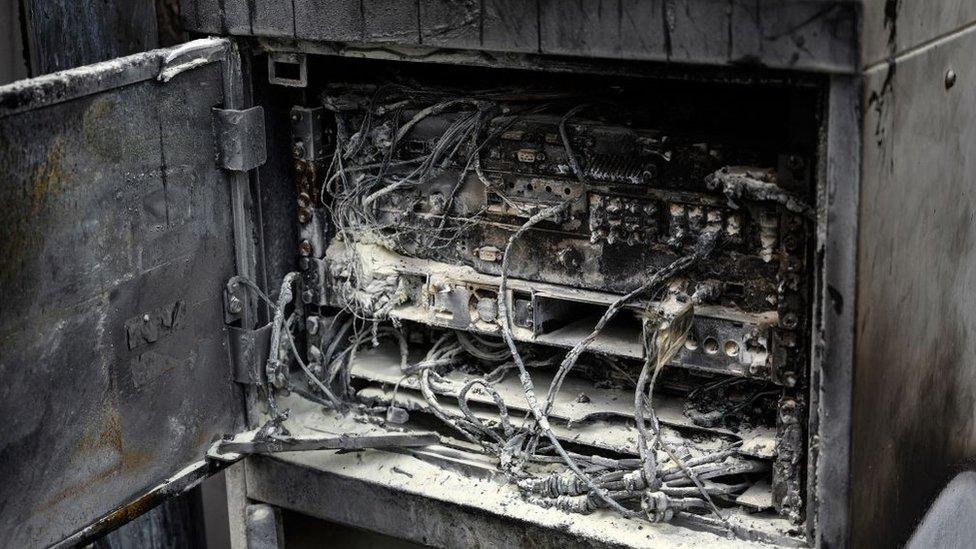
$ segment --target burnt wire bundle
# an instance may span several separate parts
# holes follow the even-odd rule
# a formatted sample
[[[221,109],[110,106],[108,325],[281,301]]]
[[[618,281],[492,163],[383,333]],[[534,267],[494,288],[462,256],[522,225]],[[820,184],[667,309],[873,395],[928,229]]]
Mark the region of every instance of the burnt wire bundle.
[[[564,380],[607,323],[623,308],[662,290],[669,281],[711,253],[720,231],[704,231],[692,251],[646,277],[646,282],[610,305],[593,330],[562,357],[544,399],[539,398],[529,370],[540,362],[526,359],[512,332],[507,276],[512,247],[524,233],[569,206],[567,201],[538,211],[511,233],[502,257],[499,309],[502,342],[450,330],[434,341],[420,361],[410,362],[410,345],[399,326],[389,320],[389,313],[406,299],[402,280],[395,275],[377,276],[355,261],[348,262],[337,297],[346,314],[326,348],[312,347],[309,365],[299,356],[284,312],[296,276],[286,276],[277,304],[265,298],[276,312],[269,370],[280,371],[278,364],[289,353],[330,407],[340,408],[354,397],[350,387],[350,370],[358,349],[387,338],[398,343],[403,377],[415,377],[431,413],[469,442],[498,459],[501,467],[530,502],[583,514],[606,507],[628,517],[642,516],[654,521],[669,520],[678,512],[710,510],[726,528],[735,530],[712,501],[713,495],[727,496],[746,487],[704,483],[699,477],[729,470],[737,451],[734,446],[689,460],[665,442],[650,397],[661,370],[683,344],[689,329],[693,302],[686,296],[671,296],[680,314],[649,306],[644,316],[643,342],[645,359],[634,393],[634,419],[637,427],[639,457],[623,459],[584,456],[568,451],[554,433],[548,416]],[[336,114],[336,144],[319,199],[327,212],[335,239],[349,246],[359,243],[378,244],[392,250],[436,258],[485,213],[451,214],[464,178],[473,172],[487,186],[480,164],[480,152],[520,116],[548,110],[562,110],[559,132],[573,175],[582,181],[583,175],[567,134],[566,123],[590,105],[564,105],[550,97],[525,100],[524,95],[495,92],[456,97],[396,86],[377,87],[364,105],[359,95],[330,91],[322,96],[323,105]],[[455,169],[459,178],[441,206],[442,214],[433,223],[406,225],[383,221],[377,211],[384,198],[437,177]],[[459,413],[443,406],[437,397],[451,393],[442,372],[473,362],[492,365],[491,372],[466,382],[457,395]],[[495,385],[512,371],[516,372],[532,417],[518,426]],[[406,150],[405,140],[428,116],[450,114],[447,126],[421,150]],[[498,412],[498,421],[485,421],[470,410],[468,393],[478,390],[490,396]],[[562,463],[566,472],[543,474],[531,472],[532,463]]]

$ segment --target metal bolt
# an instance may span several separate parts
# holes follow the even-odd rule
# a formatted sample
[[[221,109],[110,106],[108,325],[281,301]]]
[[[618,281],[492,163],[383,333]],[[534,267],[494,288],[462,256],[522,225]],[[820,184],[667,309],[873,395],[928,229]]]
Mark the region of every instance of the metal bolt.
[[[241,300],[236,296],[232,296],[229,301],[228,306],[229,311],[233,314],[240,314],[243,310],[243,304]]]
[[[300,254],[303,256],[309,256],[312,251],[312,245],[309,240],[301,240],[299,247]]]
[[[956,82],[957,76],[954,70],[950,68],[946,71],[945,75],[944,84],[946,89],[949,89],[954,86],[955,82]]]
[[[311,218],[310,212],[305,208],[298,208],[298,219],[300,223],[304,224],[309,222]]]
[[[297,141],[293,147],[293,156],[300,158],[304,156],[305,151],[304,146],[302,141]]]
[[[798,242],[796,237],[792,235],[789,235],[784,238],[784,244],[785,248],[789,251],[795,251],[798,246]]]
[[[305,290],[302,294],[302,301],[307,304],[313,303],[312,302],[314,298],[314,294],[312,290]]]
[[[789,329],[793,329],[797,327],[798,323],[798,319],[795,313],[790,312],[785,314],[782,320],[782,327]]]
[[[579,254],[572,248],[567,247],[560,250],[557,254],[557,262],[565,268],[570,269],[578,269],[580,261]]]
[[[788,387],[794,387],[797,383],[797,378],[795,374],[791,373],[787,373],[783,378],[784,384]],[[795,402],[794,405],[795,407]]]

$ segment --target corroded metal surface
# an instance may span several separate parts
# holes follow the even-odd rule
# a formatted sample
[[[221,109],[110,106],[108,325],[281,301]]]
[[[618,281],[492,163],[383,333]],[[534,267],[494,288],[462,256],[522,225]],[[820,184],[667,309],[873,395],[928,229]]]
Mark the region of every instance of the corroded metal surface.
[[[0,378],[0,412],[6,421],[0,437],[0,482],[7,497],[0,505],[0,537],[11,546],[41,546],[61,540],[126,501],[132,501],[186,464],[200,458],[214,437],[234,429],[242,418],[240,390],[231,383],[222,327],[221,284],[236,272],[230,183],[214,163],[211,109],[225,103],[226,41],[202,41],[173,55],[165,49],[0,88],[0,162],[5,203],[0,220]],[[169,69],[167,83],[156,80],[163,68]]]
[[[415,3],[396,0],[293,0],[287,3],[270,0],[181,0],[181,14],[186,28],[197,32],[395,46],[415,46],[520,53],[645,60],[722,65],[748,65],[832,72],[850,72],[856,67],[856,17],[860,5],[855,2],[823,0],[760,1],[744,0],[587,0],[582,2],[502,0],[421,0]]]
[[[861,64],[866,67],[887,62],[888,59],[916,47],[959,31],[976,22],[976,3],[966,0],[913,1],[906,0],[863,0]]]
[[[437,444],[422,450],[405,449],[397,453],[379,450],[342,453],[319,451],[248,457],[245,462],[248,498],[324,519],[374,531],[434,547],[717,547],[759,547],[759,543],[728,539],[705,524],[649,524],[600,511],[585,516],[527,503],[495,468],[490,458]],[[317,407],[293,396],[285,399],[293,414],[286,424],[297,435],[322,436],[323,432],[371,435],[386,432],[384,427],[335,413],[322,414]],[[777,543],[789,542],[780,536],[774,536]]]
[[[108,0],[97,2],[75,2],[59,0],[25,0],[8,4],[22,6],[22,28],[30,74],[35,76],[107,60],[147,50],[159,46],[155,0]],[[12,18],[17,25],[18,18],[15,10]]]
[[[854,385],[852,503],[853,545],[894,546],[905,542],[929,503],[958,469],[970,466],[976,453],[976,360],[974,356],[976,316],[971,290],[976,284],[973,212],[976,206],[972,183],[976,172],[976,158],[971,152],[976,141],[976,74],[972,70],[976,48],[976,28],[897,58],[865,75],[863,161],[858,258],[857,347]],[[947,88],[945,76],[950,68],[959,74],[953,86]]]

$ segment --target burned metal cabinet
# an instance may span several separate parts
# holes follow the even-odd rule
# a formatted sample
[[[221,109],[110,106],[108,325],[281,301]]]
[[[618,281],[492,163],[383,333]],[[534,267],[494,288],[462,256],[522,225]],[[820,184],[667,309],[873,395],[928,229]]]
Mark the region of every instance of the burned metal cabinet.
[[[0,530],[5,545],[30,547],[78,543],[92,534],[131,520],[166,497],[192,486],[218,468],[202,458],[214,438],[245,428],[244,394],[230,376],[222,287],[235,274],[253,277],[254,263],[246,171],[264,160],[262,128],[227,121],[254,113],[243,109],[240,65],[234,44],[224,39],[206,39],[19,82],[0,88],[0,170],[4,195],[0,289],[0,372],[5,423],[0,440],[0,468],[4,494]]]
[[[857,221],[860,171],[860,2],[806,1],[770,2],[706,1],[470,2],[294,1],[289,4],[195,1],[182,2],[185,25],[191,31],[232,35],[253,46],[259,64],[267,61],[268,82],[258,69],[253,84],[268,111],[293,118],[291,124],[269,123],[269,145],[293,160],[262,169],[262,181],[292,181],[294,194],[264,201],[265,234],[293,247],[268,266],[268,272],[283,274],[296,254],[305,280],[303,302],[314,307],[330,305],[329,266],[343,262],[340,250],[319,234],[330,221],[312,210],[329,157],[311,139],[331,84],[352,82],[370,72],[381,75],[400,73],[461,86],[480,79],[496,84],[512,73],[541,82],[564,82],[565,90],[589,76],[614,90],[637,78],[674,90],[661,96],[642,87],[657,116],[694,119],[712,112],[730,142],[754,140],[775,116],[783,124],[773,138],[788,149],[790,125],[816,127],[807,149],[812,225],[800,248],[810,245],[808,298],[800,322],[784,321],[801,329],[804,371],[770,370],[730,357],[759,354],[745,344],[749,336],[715,338],[708,335],[689,343],[681,361],[692,370],[763,379],[779,387],[800,386],[803,411],[793,415],[792,405],[782,408],[803,455],[791,465],[787,457],[773,466],[801,471],[776,490],[802,495],[800,519],[789,536],[754,537],[775,543],[838,546],[849,540],[850,451]],[[614,545],[722,543],[707,531],[724,531],[703,523],[636,528],[612,516],[563,516],[497,496],[492,479],[458,479],[443,472],[459,465],[435,452],[421,458],[335,457],[307,454],[246,460],[246,496],[316,516],[440,546],[467,545],[487,535],[497,545],[584,543]],[[541,237],[517,252],[512,273],[528,283],[511,283],[522,343],[571,347],[572,315],[586,316],[611,303],[605,292],[626,292],[638,278],[589,277],[600,260],[579,245],[583,232],[594,247],[629,256],[619,243],[659,238],[650,231],[613,232],[616,225],[640,225],[636,211],[659,212],[657,204],[621,200],[616,193],[573,184],[549,185],[552,175],[525,169],[523,178],[510,178],[509,167],[485,161],[484,171],[531,202],[547,192],[588,199],[568,215],[576,228],[560,227],[563,235],[574,233],[570,252],[562,253]],[[478,330],[496,320],[490,297],[498,290],[505,239],[486,229],[480,242],[445,262],[473,268],[478,274],[441,276],[426,263],[393,256],[384,267],[413,271],[417,287],[432,293],[431,306],[397,307],[396,319],[441,328]],[[529,151],[540,166],[559,153],[558,118],[531,120],[518,136],[495,159],[513,157],[529,165]],[[394,204],[386,210],[393,225],[399,215],[436,214],[435,196],[446,196],[444,189],[425,188],[411,199],[412,213]],[[359,389],[382,402],[396,382],[396,372],[376,369],[359,377],[375,385]],[[632,359],[641,357],[640,345],[628,336],[625,343],[596,343],[600,352]],[[767,290],[731,281],[738,301],[770,295]],[[289,222],[298,225],[300,238],[289,241],[268,232],[269,225],[284,228]],[[486,208],[503,217],[511,205],[484,197]],[[629,211],[603,227],[596,211]],[[313,313],[313,329],[335,330],[331,320]],[[352,92],[331,103],[366,104]],[[702,211],[694,207],[664,212],[674,218]],[[785,155],[779,168],[804,166]],[[729,123],[737,112],[743,116],[737,126]],[[294,412],[303,406],[293,399],[288,402]],[[591,180],[606,176],[590,169]],[[566,286],[579,293],[567,298]],[[486,305],[467,309],[466,302]]]
[[[976,31],[976,7],[970,2],[951,1],[933,2],[865,2],[862,66],[861,192],[857,252],[856,342],[853,417],[852,488],[853,544],[903,544],[938,494],[960,470],[971,469],[976,451],[974,404],[976,400],[976,381],[972,348],[974,340],[973,267],[973,182],[976,170],[971,152],[976,144]]]
[[[802,370],[749,367],[736,338],[687,340],[676,371],[754,379],[793,390],[793,404],[776,408],[778,434],[772,448],[750,447],[778,472],[778,511],[796,511],[784,535],[759,528],[731,529],[749,539],[724,539],[727,529],[702,513],[651,526],[605,512],[582,515],[531,504],[506,490],[491,461],[455,447],[337,454],[314,451],[248,458],[235,471],[231,491],[244,498],[436,546],[737,545],[750,541],[829,547],[903,543],[949,472],[973,458],[971,337],[969,216],[973,96],[973,11],[965,2],[727,1],[708,0],[407,2],[334,0],[248,1],[182,0],[181,13],[189,32],[236,36],[58,75],[1,90],[0,123],[5,179],[15,191],[3,277],[3,406],[14,422],[3,438],[4,481],[29,494],[28,504],[2,513],[10,538],[40,545],[95,531],[84,525],[113,511],[100,524],[117,522],[215,466],[199,461],[210,442],[266,412],[248,385],[265,384],[260,370],[236,370],[254,333],[248,292],[235,293],[224,284],[236,273],[274,287],[290,270],[299,269],[305,333],[326,342],[341,340],[341,328],[327,318],[333,265],[342,259],[323,212],[313,210],[329,155],[320,97],[358,121],[356,94],[328,94],[331,83],[375,83],[396,74],[449,86],[520,79],[617,89],[640,82],[656,117],[693,121],[713,116],[723,143],[771,141],[773,150],[792,147],[789,127],[813,128],[805,162],[764,160],[778,174],[809,170],[809,209],[795,207],[809,219],[808,290],[802,318],[781,322],[780,329],[801,328]],[[572,243],[613,248],[616,258],[639,255],[620,246],[686,235],[630,229],[638,212],[698,223],[723,204],[663,209],[610,189],[622,168],[599,170],[598,154],[583,160],[590,181],[577,183],[543,173],[564,132],[593,138],[631,131],[536,116],[485,159],[486,187],[513,189],[523,207],[545,192],[588,198],[557,227]],[[537,258],[523,249],[511,287],[521,344],[560,346],[577,310],[585,317],[628,288],[619,280],[586,279],[597,260],[570,252]],[[450,260],[471,269],[438,278],[416,257],[395,257],[383,266],[411,270],[403,294],[431,296],[417,306],[394,306],[398,322],[477,333],[500,316],[483,298],[498,290],[504,243],[487,232],[486,243]],[[294,428],[351,435],[374,432],[380,425],[321,411],[326,392],[309,386],[279,396]],[[378,351],[361,353],[358,391],[381,403],[397,403],[398,384],[396,365]],[[563,433],[583,446],[615,428],[606,418],[622,409],[573,381],[581,410],[603,407],[589,430]],[[245,89],[263,109],[268,160],[248,186],[245,171],[260,164],[257,144],[233,129],[261,119],[241,111]],[[715,171],[712,178],[767,189],[771,171]],[[394,205],[383,214],[430,215],[443,206],[426,187],[403,213]],[[597,349],[621,360],[640,358],[642,349],[632,338]],[[664,155],[654,134],[635,124],[645,156]],[[480,196],[495,215],[510,215],[511,203]],[[695,430],[679,407],[662,424]],[[240,45],[257,71],[239,72],[234,44]],[[744,281],[731,281],[736,303],[752,298]],[[99,101],[131,93],[120,112]],[[500,162],[510,157],[526,165],[520,178]],[[66,174],[81,174],[89,187],[65,187]],[[166,478],[186,462],[196,464],[168,483]],[[771,222],[750,229],[761,241]],[[622,179],[655,180],[641,170]],[[273,359],[268,374],[288,376]]]
[[[826,100],[818,178],[822,192],[818,201],[817,278],[810,399],[808,502],[811,511],[810,542],[825,546],[903,543],[942,483],[973,459],[971,353],[966,352],[972,336],[970,305],[964,297],[971,282],[969,228],[972,131],[973,4],[965,1],[851,1],[725,2],[682,0],[552,2],[358,2],[295,0],[280,14],[262,1],[251,4],[190,0],[182,2],[188,29],[253,38],[264,50],[292,56],[301,54],[518,68],[547,72],[584,71],[588,60],[610,68],[615,60],[659,62],[675,72],[688,65],[711,66],[729,76],[779,69],[822,76]],[[283,503],[287,500],[273,481],[276,475],[327,479],[322,497],[350,480],[336,471],[292,467],[280,461],[253,460],[250,494]],[[289,503],[307,512],[354,523],[357,516],[313,509],[313,504]],[[386,515],[379,528],[418,537],[406,525]]]

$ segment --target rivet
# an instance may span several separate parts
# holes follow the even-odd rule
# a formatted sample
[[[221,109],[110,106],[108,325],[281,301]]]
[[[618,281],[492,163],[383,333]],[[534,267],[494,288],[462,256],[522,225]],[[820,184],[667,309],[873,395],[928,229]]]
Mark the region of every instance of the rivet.
[[[956,82],[957,76],[954,70],[950,68],[946,71],[945,76],[944,82],[946,90],[952,88]]]

